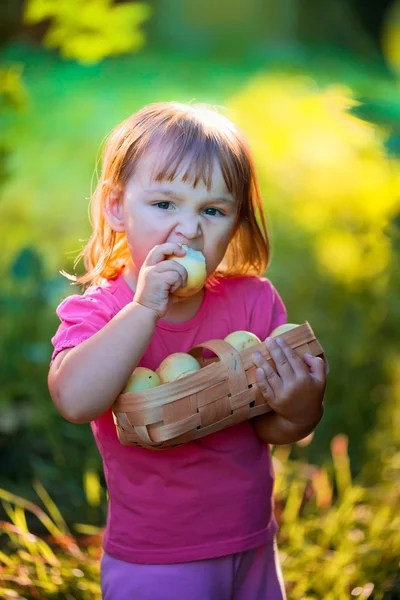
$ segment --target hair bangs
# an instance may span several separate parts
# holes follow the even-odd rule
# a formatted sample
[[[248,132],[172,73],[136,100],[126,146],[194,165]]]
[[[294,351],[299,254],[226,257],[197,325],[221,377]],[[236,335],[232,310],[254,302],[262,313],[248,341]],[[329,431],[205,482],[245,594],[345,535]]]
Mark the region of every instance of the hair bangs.
[[[158,131],[149,145],[169,149],[165,152],[161,150],[156,159],[152,177],[153,181],[173,181],[178,177],[184,182],[188,182],[195,188],[201,180],[209,191],[212,185],[212,180],[215,163],[219,164],[228,192],[235,196],[240,206],[242,202],[244,189],[248,180],[248,172],[244,174],[243,159],[232,141],[229,137],[220,132],[207,131],[203,123],[185,119],[184,123],[176,122],[172,124],[164,131]]]

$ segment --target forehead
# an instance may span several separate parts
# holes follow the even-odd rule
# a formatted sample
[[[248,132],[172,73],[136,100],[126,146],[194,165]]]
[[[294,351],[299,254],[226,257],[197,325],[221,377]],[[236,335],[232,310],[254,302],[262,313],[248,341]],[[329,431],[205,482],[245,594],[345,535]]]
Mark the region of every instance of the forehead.
[[[188,153],[177,159],[173,152],[169,152],[157,146],[145,152],[139,159],[136,165],[131,179],[133,183],[139,183],[145,186],[157,188],[159,183],[172,182],[179,185],[189,185],[194,188],[205,188],[210,192],[217,192],[225,194],[230,194],[228,187],[222,172],[219,160],[215,157],[208,157],[202,160]]]

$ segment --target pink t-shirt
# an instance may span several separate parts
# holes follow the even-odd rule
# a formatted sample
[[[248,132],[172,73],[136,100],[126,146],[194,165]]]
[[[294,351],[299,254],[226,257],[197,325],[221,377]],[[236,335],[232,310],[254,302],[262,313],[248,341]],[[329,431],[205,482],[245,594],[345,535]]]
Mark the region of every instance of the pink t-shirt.
[[[104,550],[115,557],[128,562],[155,564],[164,564],[206,559],[235,553],[261,546],[277,532],[277,526],[273,512],[273,485],[274,477],[269,445],[258,440],[250,420],[176,448],[154,451],[133,446],[123,446],[118,439],[110,410],[90,423],[102,459],[109,496],[108,516],[103,541]],[[187,322],[170,323],[162,319],[158,321],[154,335],[139,364],[154,370],[166,356],[174,352],[186,352],[198,343],[217,338],[222,339],[234,330],[248,330],[264,340],[275,327],[286,322],[286,310],[281,298],[268,279],[256,277],[244,277],[239,279],[221,280],[212,291],[206,290],[202,305],[196,315]],[[114,280],[110,280],[102,286],[92,286],[82,295],[70,295],[56,309],[61,323],[52,341],[55,348],[52,359],[63,349],[76,346],[97,332],[133,299],[133,293],[121,274]]]

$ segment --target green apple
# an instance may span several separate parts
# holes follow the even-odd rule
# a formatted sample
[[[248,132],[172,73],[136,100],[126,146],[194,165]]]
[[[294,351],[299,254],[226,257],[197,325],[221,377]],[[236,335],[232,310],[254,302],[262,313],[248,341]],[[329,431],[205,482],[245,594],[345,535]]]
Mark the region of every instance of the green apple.
[[[202,253],[191,248],[186,245],[181,246],[186,250],[186,254],[182,257],[179,257],[173,254],[168,257],[184,266],[188,274],[187,285],[179,288],[172,294],[179,297],[188,297],[197,293],[204,285],[207,277],[205,257]]]
[[[247,331],[239,330],[234,332],[233,332],[224,338],[224,342],[225,341],[235,348],[236,351],[240,352],[246,349],[261,343],[261,340],[254,334]]]
[[[162,382],[163,383],[168,383],[186,376],[200,369],[201,367],[198,361],[192,356],[186,353],[177,352],[166,357],[161,363],[156,371]]]
[[[160,378],[157,373],[150,369],[143,367],[137,367],[133,372],[128,381],[122,393],[126,393],[130,392],[132,393],[137,392],[156,387],[162,383]]]
[[[288,323],[279,326],[272,331],[269,335],[269,337],[277,337],[285,332],[290,330],[299,326],[298,324]]]

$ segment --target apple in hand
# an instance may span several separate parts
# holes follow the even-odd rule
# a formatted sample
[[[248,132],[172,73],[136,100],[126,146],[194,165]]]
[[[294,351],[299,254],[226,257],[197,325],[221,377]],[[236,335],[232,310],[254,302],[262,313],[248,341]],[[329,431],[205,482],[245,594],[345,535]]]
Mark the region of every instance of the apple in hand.
[[[182,257],[179,257],[173,254],[167,258],[172,259],[184,266],[188,274],[187,285],[179,288],[172,294],[179,297],[188,297],[197,293],[204,286],[207,276],[205,258],[202,253],[191,248],[186,245],[181,246],[186,250],[186,254]]]
[[[228,343],[235,348],[236,351],[240,352],[246,349],[261,343],[261,340],[254,334],[247,331],[239,330],[229,334],[229,335],[224,338],[224,341]]]
[[[192,356],[186,353],[177,352],[166,357],[161,363],[156,371],[163,383],[168,383],[186,376],[200,369],[201,367],[198,361]]]

